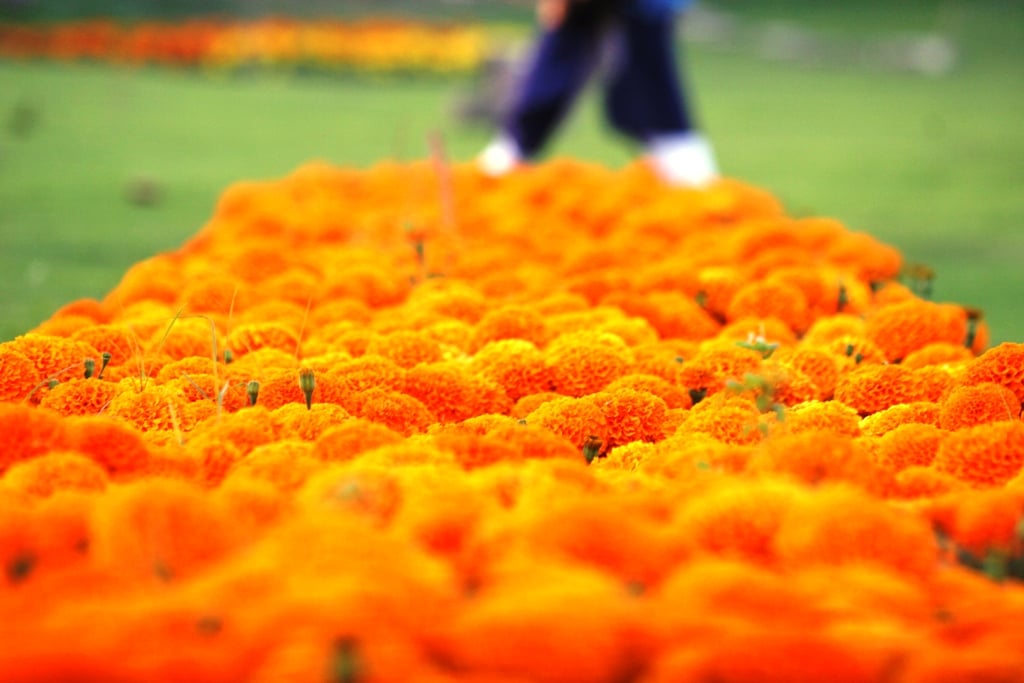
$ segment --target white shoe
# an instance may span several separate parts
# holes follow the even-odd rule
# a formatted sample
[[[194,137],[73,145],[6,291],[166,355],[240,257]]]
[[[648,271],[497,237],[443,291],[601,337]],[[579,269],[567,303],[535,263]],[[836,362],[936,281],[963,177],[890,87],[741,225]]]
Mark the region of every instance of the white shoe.
[[[703,136],[695,132],[689,132],[653,137],[647,145],[648,159],[661,178],[669,184],[678,186],[701,187],[708,185],[719,177],[719,173],[711,145]]]
[[[522,163],[522,155],[516,142],[510,137],[502,134],[487,145],[477,158],[477,163],[482,172],[487,175],[495,177],[503,175],[511,171]]]

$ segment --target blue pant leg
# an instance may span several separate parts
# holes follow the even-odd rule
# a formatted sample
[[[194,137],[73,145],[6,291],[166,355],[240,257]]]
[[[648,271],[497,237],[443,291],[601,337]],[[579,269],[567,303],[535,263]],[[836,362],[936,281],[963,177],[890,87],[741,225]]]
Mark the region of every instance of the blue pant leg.
[[[684,92],[678,67],[674,36],[676,15],[670,11],[659,12],[628,12],[623,15],[618,34],[617,59],[606,87],[605,96],[606,113],[612,125],[622,133],[643,143],[649,141],[652,136],[688,132],[695,127]]]
[[[607,12],[587,8],[597,8],[603,4],[587,2],[575,6],[560,26],[545,32],[541,37],[533,55],[524,79],[512,102],[504,123],[505,132],[514,139],[525,157],[533,157],[541,151],[559,124],[565,117],[598,61],[601,42],[607,26]]]

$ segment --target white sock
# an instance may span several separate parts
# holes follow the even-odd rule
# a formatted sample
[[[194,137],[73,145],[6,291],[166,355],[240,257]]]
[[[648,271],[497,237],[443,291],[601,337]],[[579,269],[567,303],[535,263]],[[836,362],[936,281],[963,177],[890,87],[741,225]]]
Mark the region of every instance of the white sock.
[[[477,164],[486,175],[493,176],[500,176],[506,174],[522,162],[522,155],[517,143],[509,135],[502,134],[490,142],[477,157]]]
[[[680,186],[702,187],[714,181],[719,174],[712,147],[702,135],[696,132],[687,132],[652,137],[647,146],[647,153],[650,162],[661,178],[669,184]]]

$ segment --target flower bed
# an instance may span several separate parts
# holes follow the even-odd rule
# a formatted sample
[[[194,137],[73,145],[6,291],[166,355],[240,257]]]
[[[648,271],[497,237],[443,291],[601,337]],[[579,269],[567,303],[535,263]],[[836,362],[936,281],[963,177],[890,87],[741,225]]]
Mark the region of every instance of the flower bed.
[[[0,555],[7,572],[0,595],[0,680],[372,681],[900,681],[1014,680],[1024,668],[1021,536],[1024,507],[1024,344],[987,348],[985,323],[960,306],[926,301],[900,280],[900,253],[829,218],[790,218],[766,192],[729,180],[703,191],[664,188],[640,164],[616,171],[558,159],[496,181],[466,166],[382,163],[364,171],[309,164],[281,181],[237,184],[224,193],[209,223],[181,249],[136,264],[103,301],[73,301],[35,330],[0,346]]]
[[[138,65],[144,64],[231,69],[250,66],[300,68],[323,70],[356,69],[363,71],[461,72],[476,68],[486,54],[487,40],[483,28],[466,25],[446,25],[388,19],[349,21],[332,20],[306,21],[282,18],[272,18],[244,22],[204,19],[175,24],[154,22],[126,25],[108,19],[49,25],[0,24],[0,57],[108,61]]]

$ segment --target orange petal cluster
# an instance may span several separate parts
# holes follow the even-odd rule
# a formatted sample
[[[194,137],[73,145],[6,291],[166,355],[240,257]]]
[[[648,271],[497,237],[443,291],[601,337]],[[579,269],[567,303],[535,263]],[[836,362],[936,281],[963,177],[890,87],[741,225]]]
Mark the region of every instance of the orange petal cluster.
[[[73,680],[304,681],[678,682],[1015,680],[1024,668],[1024,422],[1024,343],[983,349],[984,323],[955,304],[926,302],[895,281],[902,266],[897,250],[825,218],[793,218],[765,191],[726,178],[703,190],[665,188],[642,164],[615,170],[558,158],[495,180],[466,165],[383,162],[364,170],[309,164],[281,180],[239,183],[226,190],[205,227],[180,249],[135,264],[104,299],[73,302],[0,351],[0,679],[33,682]]]

